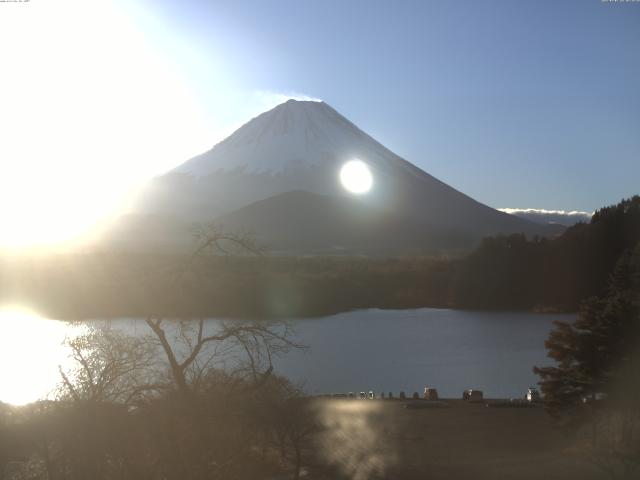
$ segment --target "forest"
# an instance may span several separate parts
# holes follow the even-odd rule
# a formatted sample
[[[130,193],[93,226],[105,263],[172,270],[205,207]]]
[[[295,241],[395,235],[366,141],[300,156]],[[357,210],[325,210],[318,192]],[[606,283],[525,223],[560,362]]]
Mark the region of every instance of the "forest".
[[[539,238],[528,239],[522,235],[501,236],[486,238],[477,249],[458,263],[450,289],[452,305],[461,308],[494,309],[524,309],[576,311],[581,300],[602,294],[616,263],[624,253],[633,249],[640,241],[640,196],[634,196],[615,205],[605,207],[595,212],[590,223],[578,223],[556,238],[551,239]]]
[[[287,318],[320,316],[361,308],[401,309],[427,307],[473,309],[556,311],[575,312],[582,299],[601,293],[618,258],[640,241],[640,197],[635,196],[597,211],[589,224],[579,223],[555,238],[528,238],[523,235],[486,237],[477,248],[466,256],[376,258],[328,256],[288,257],[274,256],[256,247],[239,255],[221,254],[200,254],[187,279],[183,277],[180,289],[175,288],[173,274],[194,259],[187,255],[146,254],[111,251],[36,257],[0,258],[0,299],[5,303],[28,304],[46,317],[62,319],[144,317],[150,310],[171,317],[217,316],[241,318]],[[214,236],[228,235],[212,229]]]

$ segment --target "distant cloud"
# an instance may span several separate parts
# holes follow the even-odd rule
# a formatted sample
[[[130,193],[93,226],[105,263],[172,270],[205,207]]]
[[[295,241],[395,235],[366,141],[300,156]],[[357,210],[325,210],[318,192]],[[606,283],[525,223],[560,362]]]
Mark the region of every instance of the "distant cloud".
[[[254,90],[243,93],[241,106],[235,109],[236,113],[241,112],[240,118],[218,129],[214,138],[216,143],[223,140],[232,134],[250,120],[271,109],[291,99],[303,101],[314,101],[318,102],[322,101],[321,99],[297,92],[279,92],[268,90]]]
[[[297,92],[279,92],[264,90],[255,90],[253,94],[259,105],[260,112],[267,111],[284,102],[291,99],[303,101],[314,101],[318,102],[322,101],[321,99]]]
[[[589,222],[594,212],[556,210],[536,209],[530,208],[526,209],[512,208],[499,208],[500,211],[520,217],[534,222],[543,224],[552,223],[567,226],[571,226],[579,222]]]

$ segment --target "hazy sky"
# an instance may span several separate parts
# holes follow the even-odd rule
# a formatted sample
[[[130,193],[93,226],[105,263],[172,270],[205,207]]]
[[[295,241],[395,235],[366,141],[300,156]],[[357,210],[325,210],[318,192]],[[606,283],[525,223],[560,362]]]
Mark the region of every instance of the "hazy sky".
[[[112,1],[32,0],[27,3],[0,3],[0,58],[4,64],[0,80],[0,209],[5,233],[20,230],[22,236],[33,235],[22,219],[49,207],[51,222],[61,222],[54,212],[69,211],[67,234],[95,217],[95,211],[107,212],[140,182],[167,169],[208,148],[251,117],[291,95],[323,99],[387,147],[452,186],[493,207],[592,210],[640,191],[640,3],[603,2],[599,0],[563,1],[314,1],[116,0]]]

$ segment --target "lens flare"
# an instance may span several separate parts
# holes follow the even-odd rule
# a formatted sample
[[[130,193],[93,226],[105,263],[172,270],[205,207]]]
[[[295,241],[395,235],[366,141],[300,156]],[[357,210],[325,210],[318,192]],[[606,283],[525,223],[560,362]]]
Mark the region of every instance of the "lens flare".
[[[66,323],[43,318],[28,310],[17,307],[4,307],[0,308],[0,369],[0,402],[19,405],[45,398],[50,395],[60,379],[58,367],[65,366],[69,362],[67,350],[62,343],[70,332]]]
[[[344,188],[348,191],[355,194],[362,194],[368,192],[371,188],[373,184],[373,177],[367,164],[359,160],[352,160],[345,163],[340,170],[340,180]]]

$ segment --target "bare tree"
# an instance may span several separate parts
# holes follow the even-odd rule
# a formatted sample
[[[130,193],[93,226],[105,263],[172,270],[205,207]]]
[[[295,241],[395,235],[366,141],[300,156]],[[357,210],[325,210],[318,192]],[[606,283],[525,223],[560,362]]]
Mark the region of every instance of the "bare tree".
[[[184,321],[169,321],[161,315],[151,315],[146,318],[146,323],[154,334],[168,362],[171,377],[177,389],[184,395],[188,395],[198,386],[199,380],[207,369],[212,367],[216,359],[228,358],[231,353],[237,358],[233,366],[237,375],[251,378],[254,382],[258,382],[271,374],[273,370],[273,358],[294,348],[303,348],[291,339],[291,331],[287,323],[271,323],[263,321],[226,321],[208,325],[204,318]],[[262,251],[255,243],[251,235],[245,233],[235,234],[226,232],[213,225],[197,228],[195,235],[200,245],[175,274],[175,287],[179,292],[186,284],[193,288],[202,283],[197,280],[210,273],[206,260],[209,255],[262,255]],[[238,360],[238,352],[242,353],[243,360]],[[197,282],[184,282],[188,277]]]
[[[167,365],[170,381],[178,396],[168,395],[150,410],[150,422],[156,430],[152,437],[160,454],[156,460],[159,469],[166,477],[187,478],[229,478],[248,466],[253,454],[252,449],[259,440],[260,431],[251,416],[262,387],[272,378],[274,358],[292,349],[302,347],[293,341],[290,328],[287,324],[262,321],[208,321],[201,315],[179,320],[156,314],[148,316],[145,320]],[[262,254],[247,234],[229,234],[213,227],[199,231],[200,246],[174,273],[173,291],[184,294],[187,298],[206,297],[215,286],[211,281],[220,256]]]
[[[264,430],[273,428],[274,422],[258,424],[252,414],[263,405],[261,398],[274,376],[274,358],[299,346],[294,342],[288,324],[262,321],[207,321],[203,315],[192,315],[190,320],[172,320],[170,316],[154,313],[145,318],[148,335],[132,335],[108,322],[67,341],[73,364],[60,368],[61,382],[56,401],[38,404],[25,411],[25,418],[15,423],[18,441],[5,445],[0,421],[0,447],[9,446],[17,453],[4,458],[0,450],[0,466],[19,454],[20,478],[40,478],[50,480],[69,478],[119,479],[150,478],[211,479],[216,478],[254,478],[269,461],[254,454]],[[220,260],[211,261],[211,255],[261,254],[247,235],[231,235],[211,228],[200,232],[200,247],[173,273],[171,294],[153,306],[160,311],[174,301],[174,292],[189,294],[184,299],[193,299],[193,293],[204,295],[211,291],[212,269]],[[306,435],[302,403],[285,394],[276,408],[263,410],[264,418],[276,419],[280,430],[296,453],[296,477],[299,476],[302,454],[299,446]]]
[[[59,366],[62,382],[60,392],[61,398],[75,401],[104,402],[111,402],[129,405],[139,400],[141,396],[162,388],[157,375],[158,368],[155,347],[148,337],[131,336],[107,324],[99,327],[90,327],[88,332],[66,341],[73,364],[66,370]]]
[[[187,396],[195,389],[206,370],[213,367],[215,359],[223,358],[227,363],[229,354],[243,352],[246,356],[245,362],[235,362],[235,374],[252,378],[256,383],[273,372],[273,358],[294,348],[302,348],[290,339],[288,325],[256,322],[239,323],[235,322],[222,322],[211,326],[216,330],[209,333],[205,332],[206,322],[203,318],[195,321],[177,321],[172,324],[162,319],[149,317],[145,321],[157,338],[168,362],[172,379],[180,392]],[[175,335],[168,334],[171,329]]]

